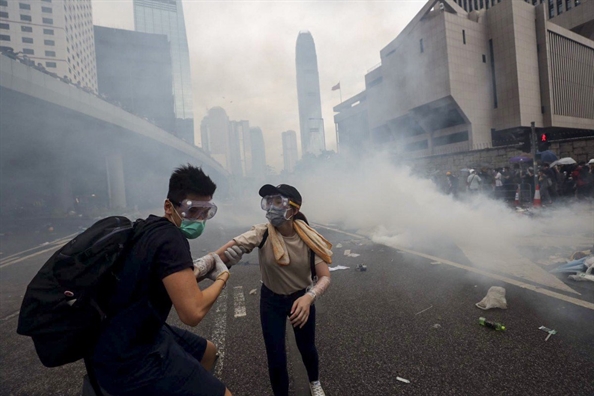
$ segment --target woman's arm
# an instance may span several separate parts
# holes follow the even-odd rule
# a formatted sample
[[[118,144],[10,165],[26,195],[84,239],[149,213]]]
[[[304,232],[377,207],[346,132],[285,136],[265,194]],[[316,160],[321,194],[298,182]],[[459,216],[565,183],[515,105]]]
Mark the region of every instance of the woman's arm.
[[[221,259],[225,264],[229,262],[229,261],[228,257],[224,254],[227,249],[237,244],[232,240],[227,243],[215,251],[214,253],[218,254]]]

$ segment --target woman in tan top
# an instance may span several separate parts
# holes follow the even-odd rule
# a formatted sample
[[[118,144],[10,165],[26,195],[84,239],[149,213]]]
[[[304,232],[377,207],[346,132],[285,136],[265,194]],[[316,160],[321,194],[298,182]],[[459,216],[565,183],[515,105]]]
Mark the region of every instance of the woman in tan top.
[[[222,254],[229,248],[236,245],[243,251],[248,253],[258,246],[262,283],[260,309],[261,322],[267,354],[270,381],[275,396],[288,396],[289,382],[285,344],[285,328],[287,316],[293,327],[297,344],[308,374],[312,396],[325,396],[319,381],[319,360],[315,342],[315,299],[322,295],[330,284],[330,273],[327,265],[331,263],[331,244],[307,224],[306,218],[300,211],[302,200],[300,193],[292,186],[282,184],[278,186],[264,185],[259,192],[262,199],[262,207],[269,222],[253,226],[251,230],[235,238],[217,251],[225,262],[229,259]]]

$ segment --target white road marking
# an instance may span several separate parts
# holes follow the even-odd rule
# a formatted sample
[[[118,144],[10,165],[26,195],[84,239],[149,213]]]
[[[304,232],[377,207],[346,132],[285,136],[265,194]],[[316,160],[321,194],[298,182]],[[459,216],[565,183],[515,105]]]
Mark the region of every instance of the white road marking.
[[[580,299],[564,295],[560,293],[544,289],[540,287],[529,284],[496,274],[480,269],[464,265],[430,255],[399,247],[391,246],[396,249],[415,255],[429,259],[433,261],[438,261],[444,264],[476,273],[514,285],[525,289],[530,290],[579,306],[592,310],[594,310],[594,304]],[[316,226],[344,234],[362,239],[365,239],[362,236],[345,232],[337,229],[321,225],[316,225]]]
[[[0,265],[0,269],[17,263],[39,255],[47,252],[54,251],[61,247],[61,246],[65,245],[65,243],[62,245],[54,246],[54,247],[37,252],[33,254],[28,255],[18,259],[13,260]]]
[[[235,311],[234,316],[235,318],[242,317],[246,316],[245,297],[244,298],[243,287],[241,286],[238,286],[234,287],[234,301]]]
[[[15,258],[19,258],[15,256],[20,256],[21,254],[29,252],[45,246],[55,246],[60,245],[60,243],[62,243],[62,246],[66,243],[61,242],[69,242],[74,236],[78,235],[78,233],[74,233],[59,239],[49,242],[44,243],[32,248],[27,249],[10,255],[3,258],[0,262],[0,263],[4,263],[6,261]]]
[[[221,378],[223,369],[225,352],[226,321],[227,303],[227,292],[225,288],[219,296],[217,301],[216,314],[214,328],[212,335],[212,341],[217,348],[218,354],[219,355],[215,369],[215,375],[217,378]]]

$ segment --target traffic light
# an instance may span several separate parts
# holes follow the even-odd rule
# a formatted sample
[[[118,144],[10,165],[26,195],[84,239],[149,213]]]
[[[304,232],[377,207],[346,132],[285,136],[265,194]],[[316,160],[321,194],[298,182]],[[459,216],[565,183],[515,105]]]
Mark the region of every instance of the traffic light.
[[[538,145],[538,151],[541,152],[548,150],[550,146],[550,142],[549,142],[547,133],[541,132],[540,134],[539,132]]]
[[[530,131],[524,131],[521,142],[519,146],[519,149],[523,152],[527,153],[531,153],[531,148],[532,150],[531,144],[531,140]]]

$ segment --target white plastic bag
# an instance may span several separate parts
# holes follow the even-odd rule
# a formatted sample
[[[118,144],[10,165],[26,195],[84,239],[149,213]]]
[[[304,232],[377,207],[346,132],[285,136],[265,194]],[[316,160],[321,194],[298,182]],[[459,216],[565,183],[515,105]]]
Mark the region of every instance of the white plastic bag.
[[[488,291],[487,295],[479,302],[475,304],[479,309],[486,310],[496,308],[507,309],[507,304],[505,296],[505,288],[493,286]]]

